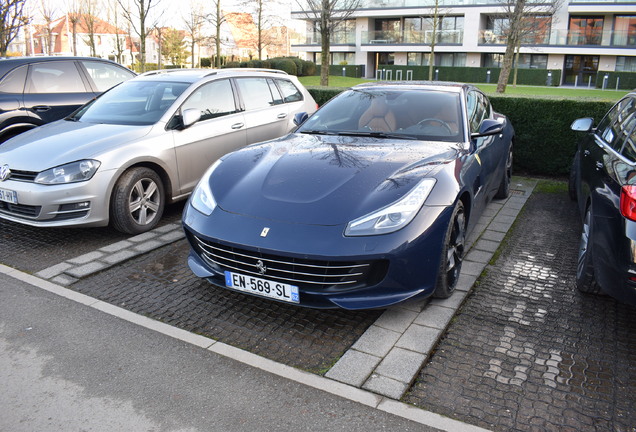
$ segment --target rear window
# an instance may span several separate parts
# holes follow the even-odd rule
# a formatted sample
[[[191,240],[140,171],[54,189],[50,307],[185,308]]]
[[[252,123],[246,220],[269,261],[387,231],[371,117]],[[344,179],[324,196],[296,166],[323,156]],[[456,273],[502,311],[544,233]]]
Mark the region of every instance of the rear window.
[[[277,79],[276,81],[283,95],[284,101],[286,103],[301,101],[303,100],[302,94],[296,86],[292,82],[287,80]]]
[[[26,79],[27,66],[21,66],[9,72],[0,82],[0,92],[5,93],[15,93],[19,94],[23,93]]]

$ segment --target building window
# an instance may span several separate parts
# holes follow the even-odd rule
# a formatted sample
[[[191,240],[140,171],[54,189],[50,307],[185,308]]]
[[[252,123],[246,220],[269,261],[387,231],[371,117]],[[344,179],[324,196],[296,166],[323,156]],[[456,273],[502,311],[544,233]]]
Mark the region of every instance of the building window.
[[[636,16],[616,16],[612,42],[612,45],[619,46],[636,46]]]
[[[404,43],[423,44],[431,44],[433,35],[433,26],[434,22],[433,17],[406,17],[404,20],[404,32],[403,39]],[[464,20],[463,16],[440,17],[436,34],[436,43],[449,44],[461,44],[463,40]]]
[[[332,58],[332,63],[330,64],[337,65],[346,65],[355,64],[355,53],[349,52],[335,52],[331,54]]]
[[[540,54],[519,54],[519,68],[524,69],[547,69],[548,59],[548,55]],[[502,54],[484,54],[482,58],[482,63],[483,67],[498,68],[502,68],[504,55]],[[513,68],[515,63],[513,59]]]
[[[620,72],[636,72],[636,57],[617,56],[616,61],[616,66],[615,71]]]
[[[569,24],[568,45],[601,45],[602,39],[604,17],[593,17],[571,16]]]
[[[523,44],[528,45],[547,44],[549,40],[552,18],[551,16],[532,15],[524,18],[522,28],[521,40]],[[506,44],[509,30],[510,22],[508,18],[497,16],[487,16],[486,26],[480,43],[489,44]]]
[[[451,66],[462,67],[466,65],[466,53],[437,53],[435,56],[435,66]],[[411,66],[428,66],[429,53],[416,53],[412,52],[407,54],[407,64]]]

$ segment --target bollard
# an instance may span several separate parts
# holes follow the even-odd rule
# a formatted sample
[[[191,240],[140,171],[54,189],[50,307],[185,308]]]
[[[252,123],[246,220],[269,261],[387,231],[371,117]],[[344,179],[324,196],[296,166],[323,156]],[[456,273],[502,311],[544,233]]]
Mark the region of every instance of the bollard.
[[[620,76],[619,78],[617,75],[616,82],[616,91],[620,90],[619,89]]]
[[[346,75],[346,69],[344,66],[342,69],[342,76],[345,77]]]
[[[487,70],[486,75],[487,73],[486,79],[486,83],[490,83],[491,81],[491,71],[489,70]]]
[[[437,68],[435,71],[435,81],[438,81],[438,75],[439,71]]]
[[[552,75],[551,71],[548,71],[546,83],[547,86],[552,86]]]
[[[610,76],[606,74],[603,79],[602,90],[604,90],[606,89],[609,77]]]

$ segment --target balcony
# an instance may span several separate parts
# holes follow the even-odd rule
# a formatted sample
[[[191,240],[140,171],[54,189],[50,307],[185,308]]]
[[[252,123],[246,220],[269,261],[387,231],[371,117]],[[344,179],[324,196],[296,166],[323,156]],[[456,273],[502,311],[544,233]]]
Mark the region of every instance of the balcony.
[[[349,45],[356,46],[355,33],[351,32],[338,32],[332,35],[331,34],[330,43],[332,45]],[[305,36],[305,40],[299,40],[294,42],[300,45],[321,45],[321,34],[318,32],[314,32]]]
[[[390,44],[407,45],[411,44],[424,45],[430,45],[433,38],[433,30],[426,30],[424,31],[362,31],[362,45],[373,44]],[[441,30],[436,32],[436,44],[462,45],[463,41],[463,30]]]
[[[617,47],[623,47],[636,48],[636,32],[628,31],[599,32],[558,30],[554,30],[549,34],[539,34],[528,36],[522,40],[522,45],[527,46],[538,45],[561,46],[594,46]],[[507,36],[495,33],[491,30],[481,30],[479,37],[479,45],[505,45],[507,42]]]

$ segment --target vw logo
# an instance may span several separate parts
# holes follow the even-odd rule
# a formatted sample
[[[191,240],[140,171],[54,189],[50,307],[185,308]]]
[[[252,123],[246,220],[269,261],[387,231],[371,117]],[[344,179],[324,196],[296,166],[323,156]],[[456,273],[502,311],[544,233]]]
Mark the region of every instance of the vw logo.
[[[8,179],[11,173],[11,172],[8,165],[7,166],[6,164],[1,167],[0,168],[0,181],[4,181]]]
[[[267,268],[261,259],[256,263],[256,267],[260,274],[263,275],[266,273],[267,269]]]

